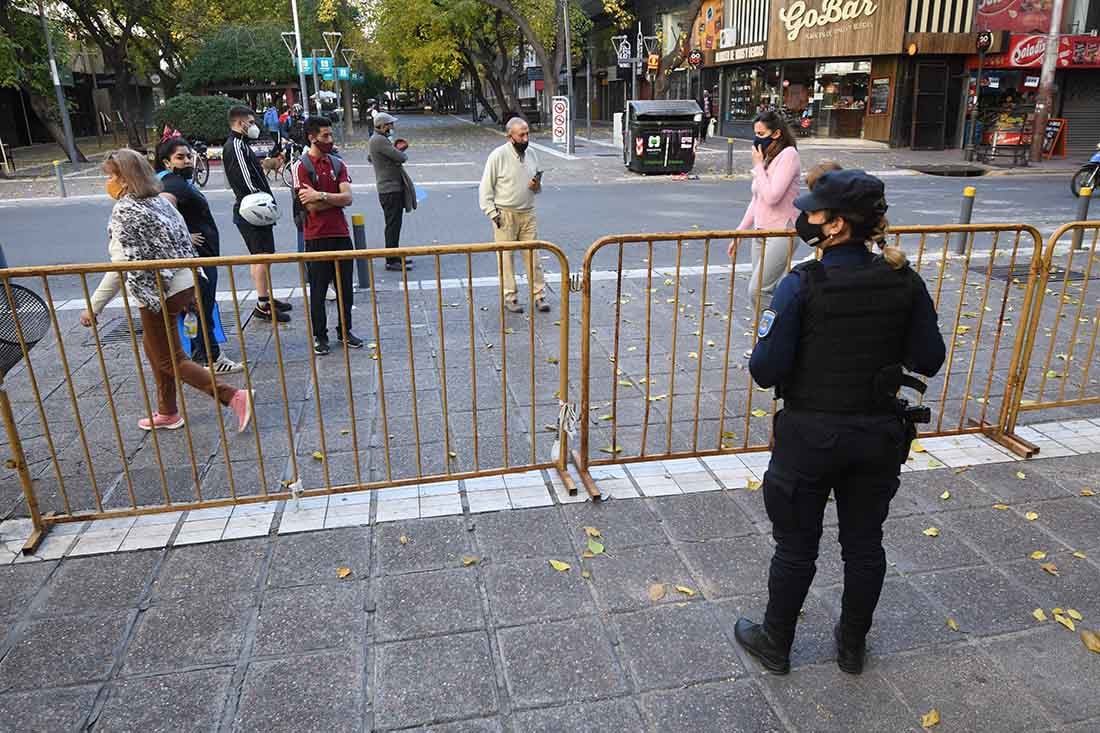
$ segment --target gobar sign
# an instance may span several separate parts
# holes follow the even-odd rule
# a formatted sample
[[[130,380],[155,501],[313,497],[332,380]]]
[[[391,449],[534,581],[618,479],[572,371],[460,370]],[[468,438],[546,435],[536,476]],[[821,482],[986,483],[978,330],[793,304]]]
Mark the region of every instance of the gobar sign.
[[[788,41],[796,41],[803,30],[811,31],[847,21],[855,21],[859,19],[873,16],[878,11],[878,5],[872,0],[822,0],[817,8],[809,7],[804,0],[799,0],[779,9],[779,18],[785,27]]]

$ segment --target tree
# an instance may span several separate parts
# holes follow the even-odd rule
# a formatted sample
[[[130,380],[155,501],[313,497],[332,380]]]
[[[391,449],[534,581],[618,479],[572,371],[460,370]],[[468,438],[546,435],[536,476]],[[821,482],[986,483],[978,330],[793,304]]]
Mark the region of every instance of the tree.
[[[659,70],[654,85],[654,99],[666,99],[670,88],[670,76],[672,69],[678,68],[685,62],[687,52],[686,43],[690,36],[690,32],[697,20],[703,0],[691,0],[685,10],[685,17],[689,19],[686,29],[682,29],[674,40],[671,51],[661,58]]]
[[[0,86],[22,89],[27,93],[32,108],[59,146],[66,148],[62,125],[52,86],[52,79],[46,62],[47,52],[40,19],[33,3],[13,0],[0,0]],[[51,37],[57,55],[62,58],[67,55],[68,39],[55,22],[51,24]],[[86,162],[88,158],[76,147],[76,162]]]
[[[183,87],[191,91],[229,82],[250,82],[254,83],[285,82],[296,78],[296,74],[280,35],[280,26],[273,24],[252,26],[233,25],[223,28],[205,42],[183,71],[181,81]]]

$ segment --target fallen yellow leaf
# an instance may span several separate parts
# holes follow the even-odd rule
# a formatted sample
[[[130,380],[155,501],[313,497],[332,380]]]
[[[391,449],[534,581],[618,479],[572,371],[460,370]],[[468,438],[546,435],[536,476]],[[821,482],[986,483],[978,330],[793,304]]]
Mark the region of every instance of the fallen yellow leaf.
[[[946,621],[947,627],[953,631],[957,632],[961,630],[956,620],[952,617],[948,617]]]
[[[686,586],[680,585],[676,585],[675,588],[677,591],[690,597],[694,596],[696,592],[692,589]]]
[[[550,364],[557,364],[559,363],[559,359],[557,357],[551,356],[547,358],[547,362]]]
[[[1037,560],[1041,560],[1046,559],[1047,553],[1040,550],[1036,550],[1029,554],[1030,559]]]
[[[1031,521],[1036,521],[1039,517],[1038,513],[1031,511],[1024,514],[1026,520]]]
[[[588,537],[598,538],[602,536],[600,530],[594,527],[589,526],[585,526],[583,529]]]
[[[1017,471],[1015,475],[1018,479],[1022,480],[1026,479],[1026,474],[1022,471]]]
[[[755,491],[760,489],[762,485],[761,481],[754,479],[748,479],[746,483],[746,488],[750,491]]]
[[[934,708],[920,718],[922,727],[926,729],[934,727],[940,723],[940,713]]]
[[[344,436],[350,435],[351,431],[350,429],[341,429],[340,432],[341,435]]]
[[[607,446],[600,449],[601,452],[611,454],[616,454],[621,453],[623,449],[617,446]]]
[[[582,578],[586,579],[590,579],[591,575],[590,571],[586,570],[582,570],[581,575]]]
[[[1056,564],[1052,563],[1044,563],[1040,565],[1041,569],[1050,574],[1054,576],[1059,576],[1059,572]]]
[[[951,498],[951,494],[950,491],[946,490],[939,496],[943,500],[947,500]]]
[[[595,555],[590,551],[586,549],[586,550],[583,551],[581,555],[583,559],[591,559],[595,557]]]
[[[912,440],[910,448],[911,452],[916,453],[923,453],[927,451],[921,444],[918,440]]]
[[[930,527],[924,530],[923,529],[923,534],[930,537],[938,537],[940,534],[940,530],[935,527]]]
[[[666,586],[662,583],[650,585],[648,589],[648,595],[651,601],[657,602],[666,596]]]
[[[1042,608],[1037,608],[1032,612],[1032,616],[1038,621],[1041,622],[1045,622],[1049,620]]]
[[[399,544],[404,545],[408,544],[409,540],[407,536],[402,534],[399,538]]]
[[[571,566],[570,564],[557,560],[552,559],[548,562],[552,568],[560,572],[562,572],[570,570]]]
[[[1072,553],[1072,556],[1078,559],[1086,559],[1087,555],[1083,552],[1080,551],[1076,551]]]
[[[1061,607],[1057,607],[1052,609],[1052,613],[1055,615],[1064,615],[1064,611]]]
[[[337,577],[340,579],[344,579],[352,575],[352,570],[347,567],[338,567],[336,573]]]
[[[960,325],[955,332],[959,335],[964,335],[970,330],[970,326]]]
[[[1066,612],[1068,616],[1072,619],[1076,621],[1082,621],[1083,617],[1080,613],[1074,609],[1070,608]]]
[[[1080,495],[1084,497],[1092,497],[1096,495],[1096,493],[1094,490],[1087,488],[1080,490]]]
[[[760,408],[757,408],[751,411],[751,415],[758,418],[766,416],[769,414],[767,411]]]
[[[1081,630],[1080,636],[1086,648],[1095,653],[1100,654],[1100,635],[1096,631],[1086,630]]]
[[[311,455],[313,459],[319,461],[323,461],[325,457],[324,454],[319,451],[313,451]]]
[[[451,459],[453,459],[457,458],[457,453],[453,451],[449,451],[447,456]]]
[[[995,504],[991,507],[997,510],[1008,510],[1009,506],[1005,504]]]
[[[697,352],[692,351],[688,353],[688,357],[691,359],[698,360],[699,356]]]
[[[1075,625],[1073,621],[1065,616],[1059,614],[1055,614],[1054,618],[1058,623],[1062,625],[1066,628],[1071,631],[1075,631]]]
[[[468,567],[476,564],[479,560],[479,558],[474,556],[464,556],[462,559],[463,566]]]
[[[603,554],[605,549],[604,544],[589,536],[587,543],[588,551],[594,555]]]

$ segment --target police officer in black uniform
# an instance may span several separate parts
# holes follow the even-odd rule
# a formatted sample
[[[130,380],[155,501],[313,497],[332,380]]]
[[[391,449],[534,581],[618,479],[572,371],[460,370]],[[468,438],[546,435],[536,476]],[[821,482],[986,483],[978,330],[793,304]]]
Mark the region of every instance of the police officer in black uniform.
[[[909,408],[899,397],[900,386],[924,387],[902,369],[933,377],[941,367],[946,354],[934,307],[922,278],[910,268],[901,250],[888,247],[879,255],[869,251],[867,242],[882,239],[886,206],[882,181],[859,170],[826,172],[811,191],[793,202],[803,212],[796,225],[802,239],[824,249],[822,259],[797,265],[778,285],[770,307],[762,313],[749,368],[754,379],[762,387],[774,387],[784,406],[775,416],[773,453],[763,483],[763,494],[776,545],[769,572],[769,600],[762,625],[739,618],[735,638],[772,673],[786,674],[798,616],[813,579],[827,497],[834,492],[844,567],[844,586],[841,617],[834,630],[839,668],[856,675],[863,669],[866,636],[881,592],[886,566],[881,530],[899,483],[898,477],[923,408]]]

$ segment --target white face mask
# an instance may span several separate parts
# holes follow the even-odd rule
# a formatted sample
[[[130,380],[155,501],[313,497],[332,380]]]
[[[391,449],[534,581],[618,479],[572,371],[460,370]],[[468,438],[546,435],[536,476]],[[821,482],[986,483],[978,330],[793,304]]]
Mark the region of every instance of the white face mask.
[[[256,124],[252,123],[247,130],[245,134],[250,139],[254,140],[259,138],[260,134],[260,130]]]

